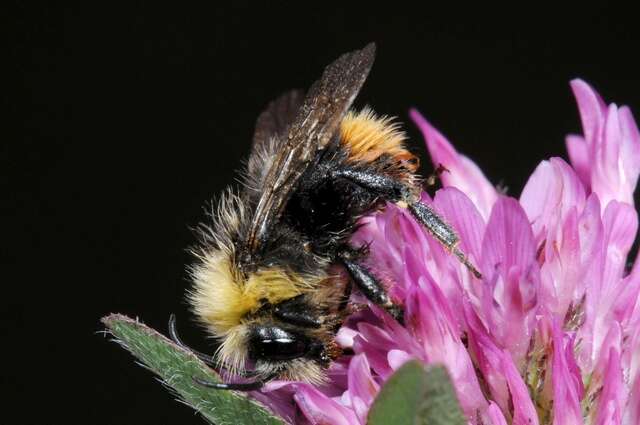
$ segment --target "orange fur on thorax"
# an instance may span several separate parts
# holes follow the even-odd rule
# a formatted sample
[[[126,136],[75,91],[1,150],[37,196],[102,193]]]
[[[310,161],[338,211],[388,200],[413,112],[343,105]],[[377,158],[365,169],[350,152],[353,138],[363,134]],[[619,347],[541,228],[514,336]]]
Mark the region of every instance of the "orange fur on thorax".
[[[341,142],[348,147],[350,152],[349,159],[353,161],[372,162],[386,155],[410,171],[415,172],[418,166],[417,158],[404,147],[405,135],[389,117],[377,117],[372,110],[366,108],[359,112],[350,111],[343,120],[340,127],[341,137]]]

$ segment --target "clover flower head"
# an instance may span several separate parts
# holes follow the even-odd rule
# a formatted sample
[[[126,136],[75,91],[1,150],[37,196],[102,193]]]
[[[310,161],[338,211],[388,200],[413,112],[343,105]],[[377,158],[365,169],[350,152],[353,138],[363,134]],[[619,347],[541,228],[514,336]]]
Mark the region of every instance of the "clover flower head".
[[[319,424],[365,424],[368,411],[384,381],[409,359],[417,359],[426,364],[444,364],[453,380],[460,404],[470,424],[557,424],[640,424],[640,263],[629,264],[628,256],[637,233],[638,221],[633,195],[640,171],[640,133],[629,108],[606,104],[584,80],[571,81],[582,121],[583,135],[569,135],[566,140],[570,163],[558,157],[542,161],[530,177],[519,199],[499,193],[470,159],[458,153],[445,137],[414,109],[410,115],[424,135],[433,163],[447,168],[441,176],[443,187],[432,198],[423,193],[423,201],[433,206],[460,234],[460,247],[482,271],[483,279],[477,280],[418,225],[404,209],[391,204],[377,214],[363,218],[352,243],[356,246],[366,243],[370,246],[369,266],[393,286],[389,289],[394,300],[405,308],[404,326],[374,305],[351,316],[338,333],[337,342],[354,353],[335,362],[329,371],[330,383],[321,388],[299,383],[276,382],[253,394],[289,422]]]

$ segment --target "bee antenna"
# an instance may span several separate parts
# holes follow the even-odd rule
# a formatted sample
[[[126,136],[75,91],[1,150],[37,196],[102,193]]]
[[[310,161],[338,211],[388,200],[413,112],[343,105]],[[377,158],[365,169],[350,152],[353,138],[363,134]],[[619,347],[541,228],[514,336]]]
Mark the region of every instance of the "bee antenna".
[[[251,382],[237,383],[231,383],[213,382],[201,379],[194,376],[192,378],[195,383],[202,386],[218,390],[248,391],[255,391],[260,389],[269,381],[273,379],[277,375],[270,375],[268,377]]]
[[[212,367],[217,366],[213,360],[212,356],[203,353],[193,349],[184,343],[179,336],[177,331],[176,320],[176,316],[172,313],[169,318],[168,327],[169,336],[174,343],[180,347],[192,353],[207,365]]]

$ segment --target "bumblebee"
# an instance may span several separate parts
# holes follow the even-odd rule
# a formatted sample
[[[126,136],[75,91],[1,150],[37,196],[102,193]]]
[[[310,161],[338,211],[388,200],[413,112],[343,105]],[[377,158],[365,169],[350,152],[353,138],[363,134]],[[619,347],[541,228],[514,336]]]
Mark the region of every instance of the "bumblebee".
[[[323,74],[306,93],[292,91],[271,102],[257,120],[252,149],[244,171],[242,189],[235,191],[230,189],[223,195],[213,216],[213,224],[202,228],[202,245],[195,250],[197,261],[190,270],[194,283],[188,297],[194,313],[220,345],[214,356],[194,352],[203,360],[234,375],[251,379],[233,383],[197,382],[214,389],[257,390],[272,378],[321,384],[325,379],[325,370],[342,352],[334,338],[348,312],[348,302],[353,284],[369,300],[402,320],[402,307],[394,304],[381,280],[363,264],[367,247],[353,247],[348,243],[361,217],[381,209],[388,201],[407,209],[425,229],[464,264],[478,279],[481,275],[457,246],[459,239],[455,231],[428,206],[420,201],[421,179],[416,173],[419,161],[405,147],[405,136],[394,122],[367,109],[357,112],[349,109],[370,71],[375,55],[375,44],[369,44],[363,49],[343,55],[325,69]],[[184,346],[178,336],[173,315],[169,326],[172,339]]]

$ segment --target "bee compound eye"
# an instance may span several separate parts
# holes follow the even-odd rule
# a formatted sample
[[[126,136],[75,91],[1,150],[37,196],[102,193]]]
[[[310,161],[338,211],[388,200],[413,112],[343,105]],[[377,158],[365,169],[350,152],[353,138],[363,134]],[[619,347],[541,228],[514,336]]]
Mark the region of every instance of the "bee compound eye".
[[[276,326],[264,326],[255,328],[250,338],[249,347],[251,357],[255,360],[274,360],[279,361],[295,359],[304,356],[309,350],[309,339],[302,334],[286,330]]]

